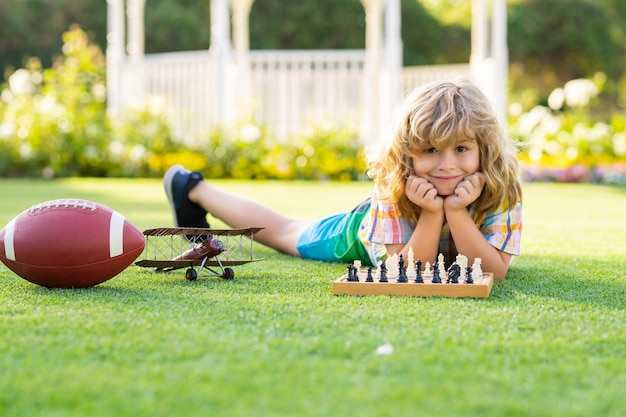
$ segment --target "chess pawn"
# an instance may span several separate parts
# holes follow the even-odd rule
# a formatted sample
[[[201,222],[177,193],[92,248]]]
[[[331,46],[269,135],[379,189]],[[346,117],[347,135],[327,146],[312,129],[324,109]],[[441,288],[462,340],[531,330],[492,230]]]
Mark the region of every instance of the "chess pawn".
[[[473,275],[473,269],[471,266],[467,266],[466,269],[465,281],[463,282],[466,284],[473,284],[474,282],[472,275]]]
[[[373,276],[372,273],[372,267],[370,266],[368,266],[367,270],[367,274],[365,282],[374,282]]]
[[[424,270],[424,274],[422,275],[429,277],[433,275],[432,267],[431,266],[430,262],[426,262],[425,268]]]

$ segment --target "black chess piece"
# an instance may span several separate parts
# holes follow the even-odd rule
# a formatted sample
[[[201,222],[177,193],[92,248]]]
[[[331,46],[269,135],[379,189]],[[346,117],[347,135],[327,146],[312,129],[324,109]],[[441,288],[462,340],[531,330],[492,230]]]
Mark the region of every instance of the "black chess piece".
[[[372,272],[372,267],[370,266],[368,266],[367,270],[367,274],[365,282],[374,282]]]
[[[420,260],[418,260],[415,265],[416,277],[414,282],[417,283],[424,283],[424,281],[422,275],[422,261]]]
[[[347,265],[348,270],[347,281],[350,282],[358,282],[359,280],[358,275],[358,271],[354,264],[351,263]]]
[[[385,262],[383,261],[380,265],[380,275],[379,282],[388,282],[387,275],[387,270]]]
[[[446,282],[448,283],[457,284],[459,283],[458,279],[461,274],[461,268],[455,261],[448,269],[447,271],[448,277]]]
[[[430,282],[437,284],[442,283],[438,266],[438,262],[435,262],[433,265],[433,274],[432,281]]]
[[[406,272],[406,268],[403,264],[399,269],[399,273],[397,281],[399,283],[407,283],[408,281],[408,280]]]
[[[473,284],[474,282],[474,281],[472,277],[472,270],[473,270],[471,266],[467,266],[466,268],[466,272],[465,279],[464,283],[469,284]]]

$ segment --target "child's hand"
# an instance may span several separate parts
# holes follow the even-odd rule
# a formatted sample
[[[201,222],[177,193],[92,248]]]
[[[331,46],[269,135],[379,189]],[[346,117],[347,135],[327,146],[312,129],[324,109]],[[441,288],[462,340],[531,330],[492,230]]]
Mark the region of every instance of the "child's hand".
[[[432,212],[442,211],[444,201],[442,197],[438,196],[438,193],[434,185],[424,178],[414,175],[410,175],[407,179],[405,188],[405,192],[409,200],[424,210]]]
[[[486,181],[486,176],[480,172],[474,172],[476,173],[466,176],[457,186],[453,194],[445,198],[444,207],[447,210],[457,210],[464,209],[469,205],[478,199],[482,191]]]

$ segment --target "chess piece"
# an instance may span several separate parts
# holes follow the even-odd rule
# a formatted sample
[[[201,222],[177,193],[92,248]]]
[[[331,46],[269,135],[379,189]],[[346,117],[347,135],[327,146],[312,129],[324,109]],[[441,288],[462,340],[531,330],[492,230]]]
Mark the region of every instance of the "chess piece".
[[[472,267],[472,277],[475,281],[482,278],[483,274],[481,267],[482,259],[480,258],[475,258]]]
[[[415,271],[412,267],[415,265],[414,256],[414,252],[412,247],[410,247],[408,253],[407,265],[408,265],[406,273],[408,278],[415,278]]]
[[[429,277],[433,275],[432,267],[431,266],[430,262],[427,261],[425,266],[424,275],[425,276]]]
[[[448,277],[446,282],[449,283],[454,284],[458,284],[458,279],[461,274],[461,267],[455,262],[448,268],[447,273]]]
[[[473,271],[472,273],[473,268],[471,266],[467,266],[466,269],[465,281],[463,282],[466,284],[472,284],[474,283],[473,276]]]
[[[461,254],[458,254],[456,258],[456,263],[460,266],[461,270],[461,271],[465,271],[465,270],[468,265],[468,258],[465,256]]]
[[[348,268],[347,282],[357,282],[359,281],[358,274],[358,269],[352,264],[348,264],[347,268]]]
[[[424,281],[422,275],[422,262],[423,261],[419,260],[415,263],[415,283],[423,283]]]
[[[380,265],[380,273],[379,282],[388,282],[387,275],[387,269],[386,264],[383,260]]]
[[[372,272],[372,267],[370,266],[368,266],[367,270],[367,274],[365,282],[374,282]]]
[[[399,270],[398,272],[398,267],[399,263],[397,254],[393,254],[392,256],[387,259],[385,263],[386,271],[386,275],[389,277],[393,278],[398,276]]]
[[[439,276],[441,277],[445,276],[446,271],[445,266],[445,262],[444,255],[440,253],[438,256],[436,264],[438,265],[439,272]]]
[[[408,278],[406,272],[406,267],[402,267],[402,269],[400,269],[398,277],[397,282],[402,283],[404,283],[408,282]]]
[[[436,261],[435,264],[433,266],[433,276],[431,282],[437,284],[442,282],[440,276],[440,270]]]

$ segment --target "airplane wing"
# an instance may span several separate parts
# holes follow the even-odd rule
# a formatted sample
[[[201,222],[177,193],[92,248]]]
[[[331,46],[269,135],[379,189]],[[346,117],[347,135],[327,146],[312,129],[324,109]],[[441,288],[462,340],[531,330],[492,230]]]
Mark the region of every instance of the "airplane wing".
[[[264,228],[260,227],[253,227],[229,229],[195,228],[181,227],[160,227],[146,230],[142,233],[146,236],[146,246],[142,258],[134,264],[141,267],[156,268],[157,271],[167,271],[198,266],[203,267],[229,267],[262,260],[253,258],[254,234]],[[191,249],[200,247],[210,238],[220,241],[224,249],[217,255],[198,260],[180,260],[182,254],[187,252]]]
[[[170,271],[178,269],[187,268],[194,266],[199,266],[203,263],[200,261],[180,261],[168,260],[144,259],[135,263],[135,265],[142,267],[155,268],[159,271]],[[236,266],[248,263],[261,261],[263,259],[247,259],[243,260],[222,260],[218,262],[215,260],[207,260],[204,266],[213,267],[221,266],[225,267]]]
[[[253,227],[226,229],[204,228],[178,227],[162,227],[143,230],[143,234],[147,236],[172,236],[176,235],[195,236],[237,236],[241,235],[250,237],[259,231],[263,229],[263,227]]]

